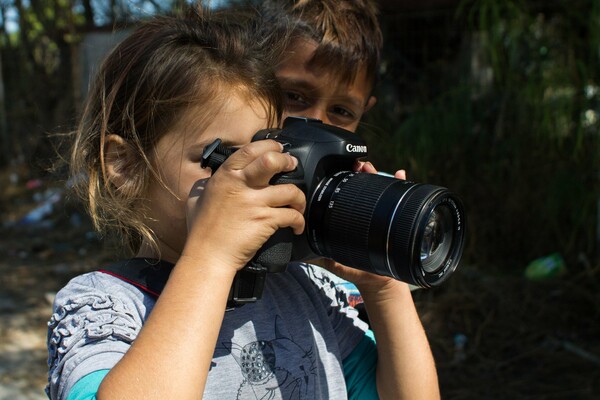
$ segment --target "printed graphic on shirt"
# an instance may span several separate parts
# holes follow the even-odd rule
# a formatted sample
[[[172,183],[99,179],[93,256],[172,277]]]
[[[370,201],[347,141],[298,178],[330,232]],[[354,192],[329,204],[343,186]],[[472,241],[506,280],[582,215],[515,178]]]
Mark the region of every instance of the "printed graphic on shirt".
[[[309,265],[307,269],[310,277],[320,283],[324,289],[330,288],[333,289],[337,288],[338,289],[334,295],[335,297],[341,305],[348,305],[355,307],[363,302],[362,296],[356,286],[352,283],[342,279],[335,275],[330,273],[326,274],[322,273],[322,268]]]
[[[355,307],[359,304],[364,303],[364,302],[360,293],[356,286],[352,282],[344,281],[340,280],[340,282],[336,282],[335,284],[337,288],[341,288],[347,292],[347,300],[350,306]]]
[[[244,344],[229,342],[223,344],[235,359],[240,369],[243,379],[237,391],[237,399],[271,399],[275,398],[292,399],[309,399],[314,392],[315,378],[315,355],[312,348],[304,348],[297,343],[281,324],[279,315],[275,320],[275,338],[260,340]]]

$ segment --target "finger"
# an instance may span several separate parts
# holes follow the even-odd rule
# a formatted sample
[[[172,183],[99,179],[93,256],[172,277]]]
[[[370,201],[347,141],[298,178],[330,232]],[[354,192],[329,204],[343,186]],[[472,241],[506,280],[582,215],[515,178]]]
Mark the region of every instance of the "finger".
[[[259,140],[245,145],[231,155],[222,166],[231,170],[240,170],[245,168],[260,156],[268,152],[274,152],[281,153],[283,150],[283,145],[280,143],[273,140]]]
[[[298,160],[288,153],[283,153],[270,151],[260,155],[249,164],[242,170],[239,172],[242,172],[248,185],[258,187],[263,186],[267,186],[274,175],[287,171],[292,171],[298,165]]]
[[[264,188],[254,193],[257,201],[263,201],[267,206],[276,208],[283,207],[289,207],[294,209],[301,213],[304,213],[306,205],[306,196],[295,184],[276,184]]]
[[[394,177],[398,179],[406,180],[406,171],[402,169],[397,171],[396,172],[394,176]]]
[[[293,232],[297,235],[301,234],[304,230],[305,225],[305,221],[304,217],[302,213],[292,208],[283,207],[273,209],[272,216],[276,224],[280,228],[292,228]]]
[[[355,166],[355,170],[358,172],[371,173],[377,173],[376,169],[371,162],[365,162],[359,161]]]

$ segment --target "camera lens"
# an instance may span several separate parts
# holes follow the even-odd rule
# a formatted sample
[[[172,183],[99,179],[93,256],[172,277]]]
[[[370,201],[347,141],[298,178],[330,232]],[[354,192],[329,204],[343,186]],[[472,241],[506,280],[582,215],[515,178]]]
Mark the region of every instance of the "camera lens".
[[[429,273],[433,273],[437,271],[447,255],[454,236],[453,224],[451,210],[445,206],[441,205],[433,209],[426,223],[421,244],[421,251],[420,256],[422,265],[424,270]]]
[[[435,286],[447,278],[456,268],[462,253],[465,229],[464,211],[460,199],[443,187],[414,183],[379,175],[342,171],[323,179],[308,201],[307,233],[309,244],[315,253],[352,267],[391,277],[422,287]]]

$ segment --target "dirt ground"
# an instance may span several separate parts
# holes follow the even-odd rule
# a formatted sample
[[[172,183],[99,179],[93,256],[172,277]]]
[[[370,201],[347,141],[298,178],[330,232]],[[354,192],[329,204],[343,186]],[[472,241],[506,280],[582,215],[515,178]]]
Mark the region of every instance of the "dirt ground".
[[[88,221],[79,210],[70,206],[62,186],[48,185],[47,180],[29,177],[29,171],[17,168],[0,172],[0,185],[3,189],[0,198],[0,399],[46,399],[44,390],[47,380],[46,324],[50,316],[52,303],[55,293],[73,276],[96,268],[108,255]]]
[[[504,274],[487,271],[482,267],[463,265],[442,287],[414,292],[415,300],[428,334],[437,364],[443,399],[600,399],[600,267],[583,260],[578,266],[568,266],[568,274],[560,278],[534,282],[528,281],[520,274]],[[61,188],[48,186],[47,182],[7,171],[0,173],[0,185],[4,188],[0,203],[0,399],[43,399],[46,380],[46,323],[50,315],[50,306],[55,293],[73,276],[95,268],[115,255],[101,244],[85,217],[67,202]],[[36,219],[32,211],[41,209],[44,218]]]

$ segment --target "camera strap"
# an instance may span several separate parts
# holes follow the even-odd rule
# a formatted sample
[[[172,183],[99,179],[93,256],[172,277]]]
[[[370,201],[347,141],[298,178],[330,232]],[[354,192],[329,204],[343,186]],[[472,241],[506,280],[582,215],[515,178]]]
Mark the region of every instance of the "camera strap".
[[[139,258],[127,259],[104,267],[98,271],[118,278],[130,284],[135,286],[156,298],[160,296],[165,286],[170,274],[174,267],[172,263],[155,259]],[[236,274],[228,297],[227,306],[227,311],[243,305],[254,302],[261,298],[264,287],[267,272],[266,268],[257,263],[250,263]]]
[[[140,258],[134,258],[123,260],[102,268],[98,271],[118,278],[141,289],[147,293],[157,298],[162,292],[174,265],[168,262],[154,259]]]

